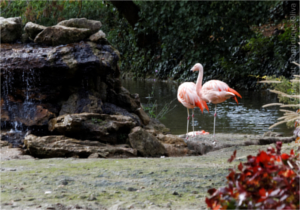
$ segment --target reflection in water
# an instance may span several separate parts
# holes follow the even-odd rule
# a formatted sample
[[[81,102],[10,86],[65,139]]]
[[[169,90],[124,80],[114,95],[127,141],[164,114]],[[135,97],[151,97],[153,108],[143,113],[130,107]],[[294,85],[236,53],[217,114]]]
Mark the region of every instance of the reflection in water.
[[[263,104],[278,102],[277,95],[266,91],[255,92],[253,91],[242,91],[236,90],[242,95],[242,99],[238,98],[239,102],[238,106],[232,98],[222,103],[217,105],[216,133],[233,133],[256,134],[262,134],[270,130],[267,128],[278,121],[276,120],[283,115],[279,110],[278,106],[262,108]],[[142,104],[148,103],[148,97],[153,90],[154,102],[156,99],[158,106],[157,110],[161,110],[165,103],[168,103],[177,97],[177,89],[179,84],[175,83],[150,80],[146,81],[136,81],[125,79],[127,80],[122,80],[122,85],[132,93],[138,93]],[[187,111],[185,107],[179,103],[176,98],[172,106],[177,105],[174,109],[166,115],[164,119],[160,119],[161,122],[167,126],[172,134],[182,134],[186,132],[186,125]],[[209,114],[205,109],[203,115],[199,109],[195,109],[195,130],[203,130],[213,133],[213,124],[214,104],[207,104],[210,110]],[[271,131],[279,132],[285,135],[285,136],[292,135],[292,129],[287,129],[286,125],[282,124],[272,129]],[[191,131],[192,127],[191,121],[189,130]]]

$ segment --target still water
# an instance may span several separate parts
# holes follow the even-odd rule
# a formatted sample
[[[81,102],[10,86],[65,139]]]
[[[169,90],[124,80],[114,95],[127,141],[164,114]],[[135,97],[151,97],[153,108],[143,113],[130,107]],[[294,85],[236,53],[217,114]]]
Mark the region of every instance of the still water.
[[[277,106],[262,108],[263,104],[278,102],[277,95],[269,92],[268,90],[257,92],[236,90],[242,95],[242,99],[238,98],[240,104],[236,104],[234,100],[230,99],[222,103],[217,105],[216,133],[229,133],[252,134],[262,134],[269,131],[268,127],[275,123],[279,117],[283,116],[282,112],[279,111],[279,107]],[[170,107],[172,110],[164,116],[164,118],[159,120],[168,127],[172,134],[182,134],[186,133],[187,114],[187,110],[177,99],[177,91],[179,84],[172,82],[166,82],[151,80],[142,81],[142,80],[135,81],[128,79],[122,80],[122,85],[132,93],[138,93],[143,106],[150,106],[156,101],[157,105],[156,116],[164,106],[164,105],[172,102]],[[195,130],[204,130],[213,133],[213,125],[215,105],[208,103],[209,113],[205,110],[203,114],[201,112],[197,107],[195,110]],[[288,129],[284,123],[272,129],[271,131],[282,133],[285,136],[291,136],[293,129]],[[192,124],[190,119],[190,124],[189,131],[192,131]]]

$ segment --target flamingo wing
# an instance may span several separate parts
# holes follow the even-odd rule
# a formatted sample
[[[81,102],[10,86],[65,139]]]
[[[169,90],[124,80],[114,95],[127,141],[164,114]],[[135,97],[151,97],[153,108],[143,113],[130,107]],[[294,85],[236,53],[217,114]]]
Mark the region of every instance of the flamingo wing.
[[[217,80],[210,80],[203,85],[202,90],[204,97],[204,98],[208,99],[206,100],[215,104],[217,103],[221,103],[230,98],[233,98],[238,104],[237,96],[241,98],[243,97],[238,93],[238,92],[231,88],[224,82]]]
[[[191,82],[185,82],[179,86],[178,91],[177,97],[179,102],[183,104],[186,107],[191,109],[192,108],[199,107],[203,114],[203,110],[206,109],[209,111],[209,109],[205,101],[201,100],[197,94],[196,91],[196,87],[195,83]]]

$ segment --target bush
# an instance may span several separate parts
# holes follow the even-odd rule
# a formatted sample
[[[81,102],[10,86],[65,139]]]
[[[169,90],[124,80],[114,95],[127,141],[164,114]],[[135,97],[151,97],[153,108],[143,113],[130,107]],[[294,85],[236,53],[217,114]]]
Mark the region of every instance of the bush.
[[[212,197],[206,199],[207,206],[212,209],[299,209],[299,187],[300,181],[299,172],[299,168],[295,161],[299,158],[299,153],[297,156],[292,149],[289,155],[285,153],[281,154],[280,152],[282,144],[281,142],[276,142],[276,149],[270,146],[265,153],[265,151],[260,151],[257,156],[253,156],[249,155],[247,158],[248,161],[244,164],[240,163],[237,168],[239,170],[229,169],[231,171],[227,177],[228,186],[218,189],[209,189],[208,192]],[[235,158],[236,152],[235,150],[234,153],[228,161],[231,162]]]

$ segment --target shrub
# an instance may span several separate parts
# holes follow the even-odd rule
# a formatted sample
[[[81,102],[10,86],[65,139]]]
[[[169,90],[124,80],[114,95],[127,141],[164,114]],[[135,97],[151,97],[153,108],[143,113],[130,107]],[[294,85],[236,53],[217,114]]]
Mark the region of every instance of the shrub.
[[[237,166],[238,171],[234,169],[229,169],[231,171],[227,177],[228,186],[218,189],[209,189],[208,192],[211,196],[210,198],[206,198],[206,203],[208,207],[215,210],[216,209],[299,209],[299,185],[300,181],[299,172],[299,168],[296,162],[297,158],[299,161],[299,153],[297,156],[292,149],[289,154],[283,153],[280,152],[282,144],[281,142],[276,142],[276,148],[270,147],[265,151],[260,151],[257,156],[248,155],[246,163],[241,163]],[[231,162],[235,158],[236,152],[235,150],[234,153],[228,161]]]

